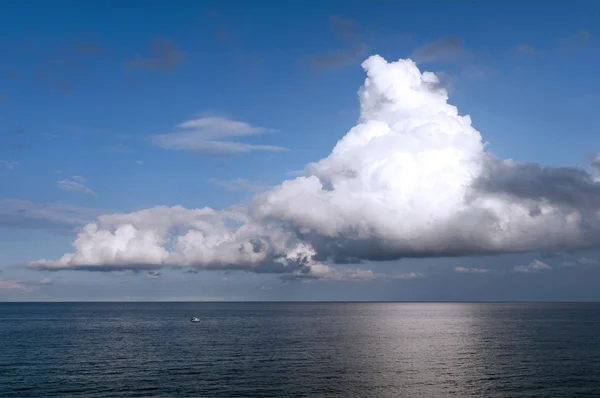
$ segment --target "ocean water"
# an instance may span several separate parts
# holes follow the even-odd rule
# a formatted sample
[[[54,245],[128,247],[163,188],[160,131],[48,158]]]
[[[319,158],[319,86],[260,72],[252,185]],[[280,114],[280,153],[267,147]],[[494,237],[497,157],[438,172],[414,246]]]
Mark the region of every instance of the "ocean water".
[[[53,397],[57,396],[108,397],[423,397],[553,397],[600,396],[600,304],[468,303],[43,303],[0,303],[0,397]],[[202,323],[190,323],[190,316],[201,316]]]

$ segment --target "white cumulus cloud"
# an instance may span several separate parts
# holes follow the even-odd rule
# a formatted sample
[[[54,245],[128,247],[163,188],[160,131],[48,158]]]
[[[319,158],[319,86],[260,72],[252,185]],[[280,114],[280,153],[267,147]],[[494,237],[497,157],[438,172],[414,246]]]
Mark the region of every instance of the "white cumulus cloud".
[[[333,263],[357,263],[364,260],[377,261],[413,257],[456,256],[600,247],[600,187],[586,171],[572,168],[545,168],[537,165],[498,160],[485,150],[481,135],[472,125],[469,115],[460,115],[433,73],[420,71],[411,59],[403,59],[389,63],[380,56],[371,56],[362,65],[368,75],[359,92],[361,114],[357,125],[343,136],[327,157],[305,167],[305,175],[287,181],[255,196],[250,205],[218,210],[207,208],[157,207],[126,214],[106,214],[81,229],[74,243],[73,251],[56,260],[42,259],[28,265],[36,268],[101,270],[188,267],[200,269],[241,269],[312,277],[348,278],[352,271],[333,267]],[[255,134],[262,132],[246,124],[215,118],[204,118],[182,124],[184,132],[155,136],[155,144],[170,149],[188,149],[211,152],[221,147],[230,154],[240,144],[222,139]],[[542,269],[539,262],[522,269]],[[360,279],[369,275],[358,273]]]

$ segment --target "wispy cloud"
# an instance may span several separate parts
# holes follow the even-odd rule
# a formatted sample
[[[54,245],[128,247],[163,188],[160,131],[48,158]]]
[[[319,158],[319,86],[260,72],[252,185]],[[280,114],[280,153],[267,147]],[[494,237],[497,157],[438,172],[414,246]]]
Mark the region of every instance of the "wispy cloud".
[[[537,50],[532,46],[528,44],[520,44],[516,47],[515,51],[517,54],[530,55],[537,55],[541,52]]]
[[[0,163],[4,164],[4,165],[7,169],[11,170],[19,166],[19,162],[13,161],[0,160]]]
[[[86,186],[82,182],[82,177],[78,176],[75,176],[70,179],[64,179],[57,182],[58,188],[69,191],[81,193],[94,196],[97,194],[93,190]]]
[[[35,289],[31,286],[29,286],[19,281],[0,279],[0,290],[15,290],[23,292],[31,292]]]
[[[366,51],[367,47],[359,37],[357,27],[356,21],[338,16],[332,16],[330,19],[331,28],[339,39],[347,43],[348,47],[343,49],[338,49],[310,56],[310,64],[313,69],[327,69],[342,66],[355,60]]]
[[[458,266],[454,268],[454,271],[458,273],[473,273],[478,274],[489,273],[490,270],[486,268],[470,268]]]
[[[140,166],[144,165],[144,162],[140,160],[136,160],[135,163],[136,165]]]
[[[323,265],[314,265],[301,268],[293,273],[285,274],[279,278],[283,281],[326,281],[349,282],[365,282],[378,280],[382,281],[401,280],[409,280],[413,279],[424,278],[424,274],[416,272],[404,273],[377,273],[367,269],[340,268]]]
[[[416,62],[420,63],[441,61],[444,60],[456,60],[470,53],[465,48],[462,38],[455,36],[445,36],[435,41],[426,43],[416,49],[412,52],[411,57]]]
[[[231,120],[221,117],[203,117],[182,123],[177,127],[182,131],[164,134],[154,135],[152,139],[153,144],[161,148],[169,150],[186,150],[205,155],[227,155],[257,150],[268,151],[280,151],[286,148],[268,145],[255,145],[233,141],[231,139],[262,134],[271,130],[265,128],[252,126],[247,123]]]
[[[517,266],[513,267],[513,271],[515,272],[522,273],[527,273],[543,271],[549,270],[553,267],[551,267],[547,264],[535,259],[535,260],[530,263],[530,264],[523,266]]]
[[[118,143],[118,144],[107,146],[109,147],[106,147],[107,150],[114,153],[131,153],[134,151],[133,150],[127,147],[122,144]]]
[[[569,51],[580,50],[586,47],[590,42],[592,38],[592,33],[586,30],[582,30],[578,32],[562,39],[558,40],[557,45],[558,49],[562,51]]]
[[[587,265],[592,264],[596,264],[597,262],[597,260],[584,257],[582,257],[577,260],[579,264],[585,264]]]
[[[102,213],[103,210],[77,206],[60,204],[38,204],[27,201],[15,199],[0,199],[0,228],[31,229],[61,231],[71,231],[76,227],[84,224],[92,220]]]
[[[95,57],[103,56],[107,55],[107,51],[99,42],[95,41],[83,41],[75,43],[72,47],[72,50],[76,53],[92,56],[97,56]]]
[[[229,191],[240,191],[259,192],[264,191],[270,188],[270,186],[262,183],[241,178],[229,180],[221,180],[213,178],[207,180],[211,183]]]
[[[127,63],[126,66],[131,69],[150,69],[164,71],[169,71],[177,67],[185,60],[186,56],[184,52],[180,50],[174,42],[164,37],[156,37],[152,42],[150,48],[150,56],[146,58],[142,57],[135,58]]]

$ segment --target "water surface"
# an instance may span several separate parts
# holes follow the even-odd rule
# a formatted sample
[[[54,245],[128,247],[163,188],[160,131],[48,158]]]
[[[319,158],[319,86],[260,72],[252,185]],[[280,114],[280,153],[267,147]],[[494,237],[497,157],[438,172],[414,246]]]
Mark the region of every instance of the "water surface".
[[[600,304],[466,303],[5,303],[0,305],[0,397],[41,397],[70,396],[93,397],[334,397],[503,397],[600,396]],[[190,316],[201,316],[202,323],[190,323]]]

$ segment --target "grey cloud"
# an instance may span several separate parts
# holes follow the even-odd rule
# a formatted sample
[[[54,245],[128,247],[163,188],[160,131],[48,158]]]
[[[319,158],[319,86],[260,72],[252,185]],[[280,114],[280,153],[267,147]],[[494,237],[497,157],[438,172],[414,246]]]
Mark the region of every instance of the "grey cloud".
[[[490,157],[486,165],[486,170],[475,184],[475,188],[484,192],[499,195],[507,195],[515,198],[536,201],[546,201],[554,204],[581,209],[596,210],[600,209],[600,184],[596,183],[591,175],[583,169],[568,167],[544,167],[534,163],[518,163],[510,161],[499,161]],[[532,208],[533,215],[538,210]]]

